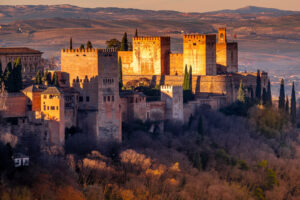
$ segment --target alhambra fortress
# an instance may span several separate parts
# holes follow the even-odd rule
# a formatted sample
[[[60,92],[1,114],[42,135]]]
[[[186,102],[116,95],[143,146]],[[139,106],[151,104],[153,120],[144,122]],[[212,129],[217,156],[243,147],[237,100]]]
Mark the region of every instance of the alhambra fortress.
[[[225,28],[220,28],[217,34],[196,34],[183,36],[183,53],[172,54],[170,37],[145,37],[141,36],[132,38],[132,51],[118,51],[114,49],[61,49],[61,70],[54,72],[58,75],[59,87],[55,87],[47,84],[41,85],[33,84],[27,85],[20,93],[8,93],[0,98],[6,103],[3,117],[12,121],[1,132],[11,132],[21,137],[35,137],[37,133],[42,143],[59,146],[64,144],[65,136],[65,130],[76,126],[85,133],[90,134],[101,141],[112,140],[122,142],[122,122],[130,122],[135,120],[155,122],[162,122],[169,120],[180,123],[186,123],[191,115],[195,114],[200,106],[205,104],[214,109],[218,109],[236,101],[238,91],[241,79],[246,89],[247,95],[251,96],[251,92],[256,86],[256,79],[257,73],[244,73],[238,72],[238,42],[230,42],[227,37]],[[38,70],[42,70],[40,64],[42,52],[26,48],[0,48],[0,57],[3,72],[8,62],[13,62],[17,57],[21,57],[23,79],[28,82],[33,78]],[[144,93],[133,90],[126,90],[119,88],[119,75],[118,60],[122,60],[122,80],[125,88],[133,88],[144,85],[154,88],[160,88],[160,98],[150,101]],[[184,72],[186,67],[192,69],[192,91],[195,98],[190,101],[183,103],[183,92]],[[261,76],[262,88],[267,88],[268,74],[262,71]]]

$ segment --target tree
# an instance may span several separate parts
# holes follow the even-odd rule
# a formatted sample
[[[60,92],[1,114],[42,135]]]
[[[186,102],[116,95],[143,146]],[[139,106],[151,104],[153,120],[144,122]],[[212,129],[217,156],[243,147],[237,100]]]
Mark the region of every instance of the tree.
[[[295,90],[294,81],[292,87],[291,102],[291,109],[290,107],[291,111],[290,109],[291,120],[292,124],[296,124],[296,101]]]
[[[240,82],[240,86],[239,87],[237,100],[240,102],[245,103],[246,100],[246,96],[244,86],[242,80]]]
[[[260,103],[261,99],[261,83],[260,70],[257,70],[257,77],[256,84],[256,88],[255,95],[256,93],[256,98]]]
[[[128,51],[128,44],[127,33],[125,32],[123,36],[121,44],[120,51]]]
[[[70,39],[70,49],[74,49],[72,47],[72,36]]]
[[[285,92],[284,85],[284,81],[285,80],[281,79],[280,88],[280,93],[278,107],[281,111],[283,111],[285,107]]]
[[[187,81],[188,85],[188,90],[192,90],[192,66],[190,66],[188,77],[188,83]]]
[[[187,65],[185,65],[184,77],[183,86],[183,90],[187,90],[188,86],[188,74]]]
[[[18,56],[18,58],[16,58],[14,62],[14,66],[12,71],[13,79],[13,91],[11,92],[19,92],[22,88],[22,67],[21,60]]]
[[[119,50],[121,46],[121,42],[118,40],[114,38],[105,42],[107,46],[107,48],[114,48],[118,50]]]
[[[270,80],[268,80],[267,93],[268,105],[270,105],[271,107],[272,103],[272,98],[271,89],[271,85]]]
[[[84,44],[81,44],[80,46],[80,50],[81,50],[85,49]]]
[[[134,37],[138,37],[138,30],[136,28],[135,35]]]
[[[286,114],[289,114],[289,103],[288,96],[286,96],[285,110]]]
[[[87,49],[92,49],[93,47],[91,41],[87,41],[87,46],[86,44]]]
[[[267,105],[268,103],[268,96],[267,92],[265,88],[263,88],[262,99],[262,103],[263,105]]]
[[[9,62],[6,67],[5,70],[4,74],[4,78],[5,90],[7,90],[9,93],[13,87],[12,71],[12,66],[11,62]]]
[[[41,84],[42,82],[42,75],[40,70],[38,70],[36,74],[35,83],[36,84]]]
[[[120,56],[119,59],[118,65],[119,71],[119,90],[121,90],[123,86],[122,73],[122,61]]]
[[[59,87],[58,75],[56,71],[55,73],[54,71],[52,84],[57,87]]]

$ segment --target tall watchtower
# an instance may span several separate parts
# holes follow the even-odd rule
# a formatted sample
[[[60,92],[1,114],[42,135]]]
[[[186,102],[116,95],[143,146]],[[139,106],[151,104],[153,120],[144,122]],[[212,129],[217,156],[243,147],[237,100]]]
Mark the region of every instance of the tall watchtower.
[[[109,140],[113,140],[121,142],[122,138],[121,127],[121,112],[119,91],[118,64],[118,55],[116,50],[112,49],[102,49],[98,51],[99,59],[99,66],[98,89],[98,104],[97,135],[98,139],[106,141]]]
[[[169,57],[170,49],[170,37],[133,37],[133,64],[132,62],[133,69],[133,73],[137,75],[168,75],[170,72],[170,55]]]
[[[220,28],[218,31],[218,41],[216,47],[216,60],[219,71],[219,73],[222,72],[238,72],[238,46],[236,42],[229,42],[227,41],[226,28]]]
[[[216,35],[209,35],[199,34],[195,35],[184,35],[183,40],[183,72],[186,65],[187,65],[188,69],[191,65],[192,67],[192,71],[193,75],[216,75]]]

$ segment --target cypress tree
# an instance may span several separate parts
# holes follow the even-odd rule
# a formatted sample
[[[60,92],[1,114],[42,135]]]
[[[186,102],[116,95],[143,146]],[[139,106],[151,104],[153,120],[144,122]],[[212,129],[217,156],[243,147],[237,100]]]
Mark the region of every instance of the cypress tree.
[[[70,49],[74,49],[72,47],[72,36],[70,39]]]
[[[91,41],[87,41],[87,46],[86,44],[87,49],[92,49],[93,47]]]
[[[84,44],[81,44],[80,46],[80,50],[81,50],[85,49]]]
[[[284,85],[284,81],[285,80],[281,79],[280,88],[280,94],[279,99],[278,108],[283,111],[285,106],[285,94]]]
[[[296,124],[296,99],[295,90],[294,81],[292,87],[291,102],[291,110],[290,112],[291,116],[291,120],[292,124]]]
[[[119,90],[122,90],[123,85],[122,74],[122,61],[120,56],[119,59],[118,65],[119,73]]]
[[[286,114],[289,114],[289,103],[288,96],[286,96],[285,110]]]
[[[35,80],[35,84],[41,84],[42,82],[42,78],[41,75],[42,77],[41,72],[39,69],[36,74]]]
[[[4,75],[4,79],[5,89],[9,92],[11,92],[13,90],[14,84],[13,86],[12,71],[12,66],[11,62],[9,62],[6,67],[5,70]]]
[[[268,104],[268,105],[272,105],[272,98],[271,87],[270,80],[268,80],[267,92],[268,102],[267,100]]]
[[[268,102],[268,96],[267,92],[265,88],[263,88],[262,99],[263,106],[264,104],[265,106]]]
[[[256,84],[256,88],[255,95],[256,93],[256,98],[260,103],[261,99],[261,83],[260,70],[257,70],[257,77]]]
[[[188,65],[185,65],[184,77],[183,86],[183,90],[187,90],[188,73],[187,66]]]
[[[58,76],[57,72],[54,72],[53,77],[53,81],[52,82],[54,86],[59,87]]]
[[[15,59],[14,66],[12,71],[13,81],[14,86],[13,87],[13,92],[19,92],[22,88],[22,68],[21,59],[18,57],[19,58]]]
[[[138,37],[138,30],[136,28],[135,35],[134,37]]]
[[[192,66],[190,66],[189,74],[188,79],[188,90],[190,90],[191,92],[192,88]]]
[[[239,87],[237,100],[240,102],[245,103],[246,99],[245,89],[244,88],[242,80],[240,82],[240,86]]]
[[[128,51],[128,44],[127,33],[125,32],[122,39],[120,51]]]

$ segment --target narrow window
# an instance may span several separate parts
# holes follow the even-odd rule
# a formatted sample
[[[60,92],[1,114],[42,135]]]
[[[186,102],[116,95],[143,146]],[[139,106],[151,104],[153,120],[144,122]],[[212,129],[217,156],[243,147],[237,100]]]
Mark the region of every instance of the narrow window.
[[[83,96],[80,96],[79,98],[79,102],[82,102],[83,100]]]
[[[112,102],[114,102],[114,96],[112,96]]]
[[[46,106],[44,104],[44,110],[46,110]]]
[[[110,96],[107,96],[107,99],[109,103],[110,101]]]
[[[86,102],[89,102],[90,100],[89,96],[86,96]]]
[[[106,102],[106,96],[104,96],[103,99],[104,102]]]

